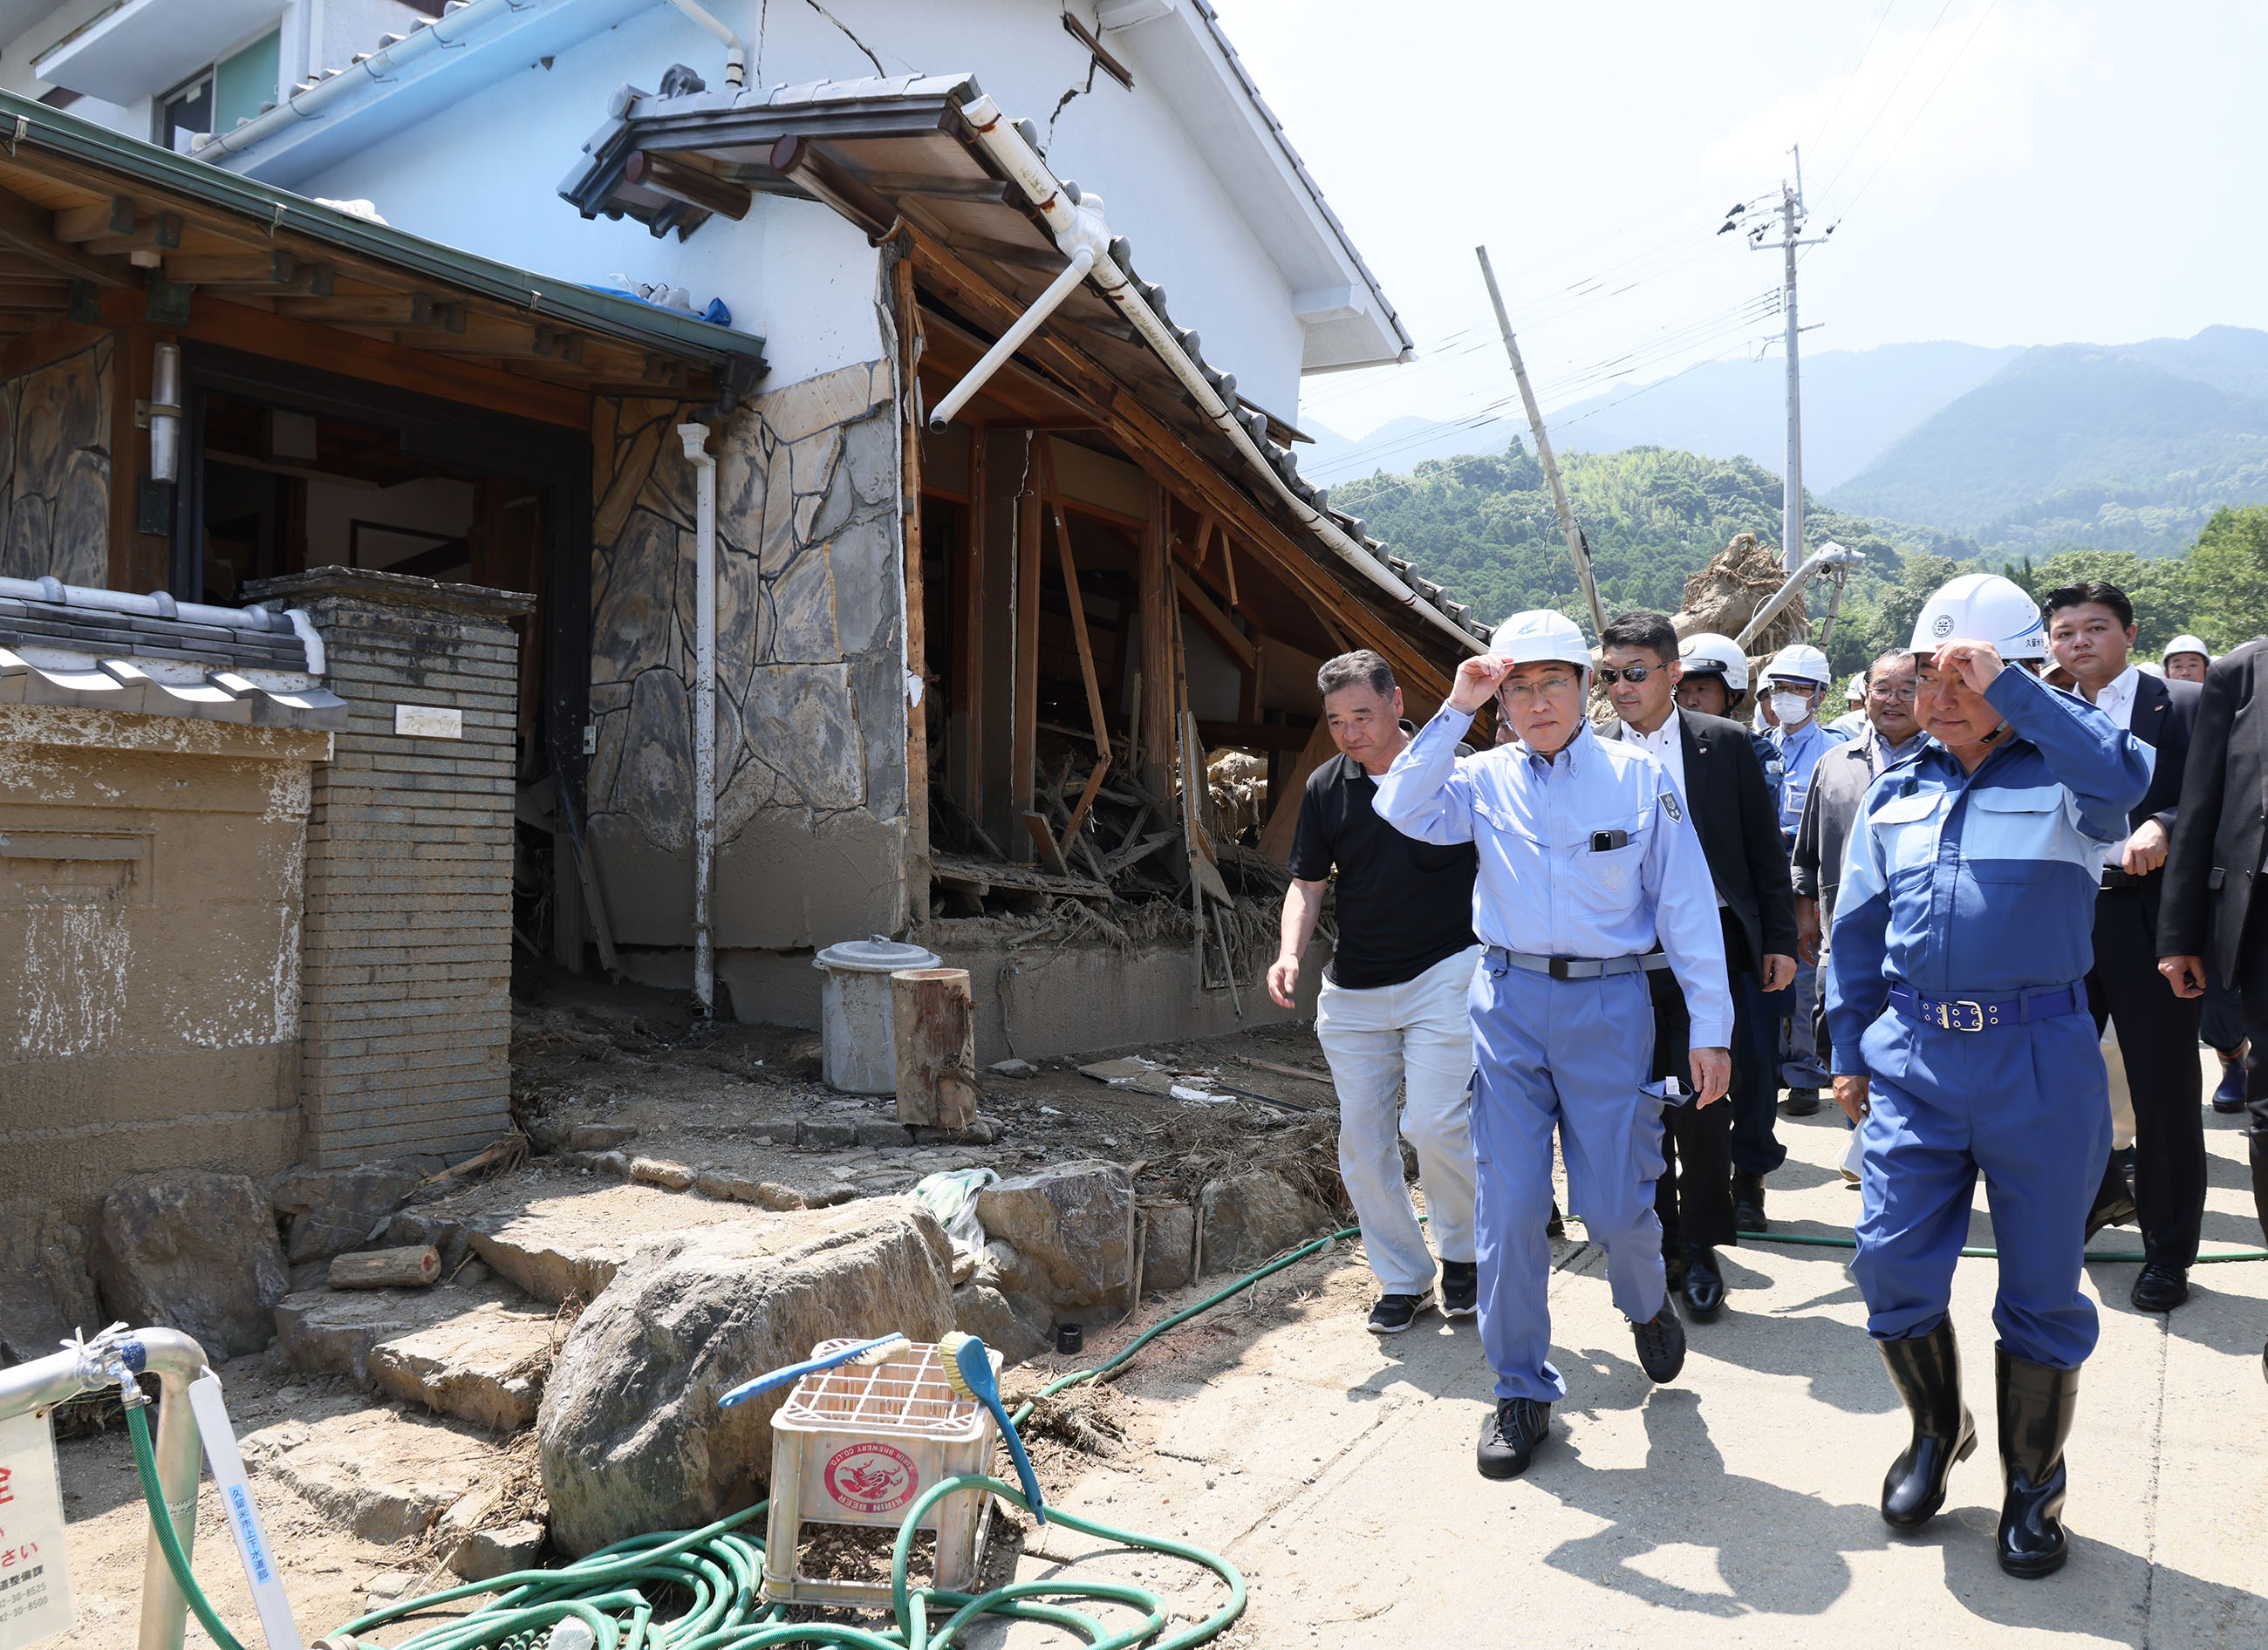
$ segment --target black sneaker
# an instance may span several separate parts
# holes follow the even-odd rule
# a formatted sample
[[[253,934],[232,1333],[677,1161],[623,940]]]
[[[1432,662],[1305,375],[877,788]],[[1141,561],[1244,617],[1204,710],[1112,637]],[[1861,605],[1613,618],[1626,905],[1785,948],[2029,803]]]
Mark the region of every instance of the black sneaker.
[[[1684,1329],[1673,1304],[1667,1299],[1653,1318],[1645,1323],[1631,1323],[1640,1366],[1652,1382],[1660,1385],[1674,1380],[1682,1370],[1686,1351]]]
[[[1821,1098],[1817,1088],[1792,1088],[1786,1090],[1785,1106],[1786,1114],[1792,1118],[1808,1118],[1817,1114],[1821,1109]]]
[[[1427,1303],[1425,1297],[1412,1294],[1389,1294],[1381,1297],[1369,1316],[1367,1326],[1371,1332],[1381,1335],[1397,1334],[1408,1331]]]
[[[1460,1263],[1445,1261],[1441,1263],[1441,1273],[1439,1288],[1441,1309],[1445,1316],[1453,1317],[1476,1316],[1477,1274],[1476,1262]]]
[[[1535,1448],[1549,1436],[1550,1404],[1525,1398],[1500,1399],[1483,1430],[1477,1449],[1477,1467],[1482,1477],[1498,1481],[1515,1478],[1527,1469]]]

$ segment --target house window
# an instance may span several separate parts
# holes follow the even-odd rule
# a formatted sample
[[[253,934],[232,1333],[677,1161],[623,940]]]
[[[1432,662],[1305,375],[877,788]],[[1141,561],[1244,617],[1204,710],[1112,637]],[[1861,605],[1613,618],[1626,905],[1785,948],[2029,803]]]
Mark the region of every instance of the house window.
[[[280,85],[280,32],[272,32],[200,73],[157,101],[156,142],[178,153],[188,153],[196,135],[232,130],[240,121],[256,116],[263,106],[278,100]]]
[[[156,140],[161,147],[186,154],[195,136],[213,129],[213,75],[210,70],[158,100]]]

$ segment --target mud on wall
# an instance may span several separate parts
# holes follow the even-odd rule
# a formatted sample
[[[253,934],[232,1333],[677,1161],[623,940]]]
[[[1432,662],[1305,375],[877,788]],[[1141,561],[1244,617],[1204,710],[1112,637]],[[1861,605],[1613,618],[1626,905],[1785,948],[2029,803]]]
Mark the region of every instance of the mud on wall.
[[[718,838],[716,942],[719,947],[799,949],[902,927],[907,804],[898,438],[889,364],[879,361],[840,370],[758,396],[738,409],[710,438],[718,464]],[[600,400],[595,413],[592,716],[597,733],[587,781],[590,838],[618,944],[680,948],[691,944],[691,686],[694,674],[696,554],[694,476],[674,429],[689,409],[662,400]]]
[[[0,1252],[18,1249],[32,1219],[54,1207],[77,1223],[116,1177],[145,1170],[193,1166],[262,1175],[298,1155],[301,888],[313,763],[328,754],[329,735],[56,708],[0,706]]]
[[[107,336],[87,348],[0,384],[0,576],[30,579],[51,576],[66,583],[101,588],[107,581],[112,411],[114,389],[114,341]]]

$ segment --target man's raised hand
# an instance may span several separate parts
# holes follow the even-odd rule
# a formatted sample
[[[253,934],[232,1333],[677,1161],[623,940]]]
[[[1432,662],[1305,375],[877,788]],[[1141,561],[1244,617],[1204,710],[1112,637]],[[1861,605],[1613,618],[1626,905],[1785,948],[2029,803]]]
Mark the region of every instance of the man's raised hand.
[[[1513,667],[1513,662],[1495,654],[1484,654],[1468,658],[1460,664],[1447,703],[1452,709],[1465,716],[1476,714],[1494,695],[1499,686]]]

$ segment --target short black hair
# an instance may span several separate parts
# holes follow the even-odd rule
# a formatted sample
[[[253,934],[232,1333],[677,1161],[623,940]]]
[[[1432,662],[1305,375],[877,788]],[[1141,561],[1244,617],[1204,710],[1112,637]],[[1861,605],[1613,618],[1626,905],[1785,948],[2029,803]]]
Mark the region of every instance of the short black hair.
[[[2087,580],[2058,587],[2048,592],[2043,599],[2043,609],[2050,619],[2061,609],[2085,605],[2098,605],[2107,607],[2117,615],[2122,627],[2130,627],[2134,624],[2132,603],[2124,592],[2107,581]]]
[[[1917,656],[1909,649],[1895,648],[1885,651],[1868,662],[1865,673],[1866,683],[1870,688],[1877,671],[1885,664],[1901,662],[1911,662]]]
[[[1381,698],[1393,694],[1396,686],[1390,666],[1378,653],[1368,649],[1356,649],[1329,659],[1319,669],[1316,680],[1320,693],[1327,699],[1330,693],[1351,686],[1364,686]]]
[[[1601,630],[1601,651],[1617,647],[1646,648],[1664,665],[1675,663],[1679,659],[1679,642],[1671,620],[1666,613],[1638,609],[1616,617]]]

